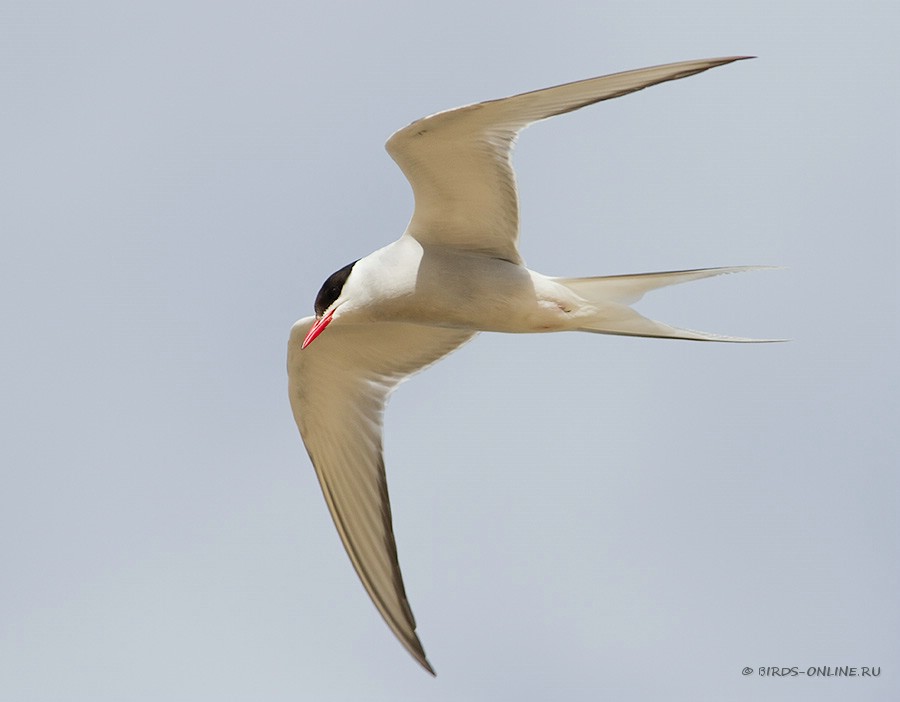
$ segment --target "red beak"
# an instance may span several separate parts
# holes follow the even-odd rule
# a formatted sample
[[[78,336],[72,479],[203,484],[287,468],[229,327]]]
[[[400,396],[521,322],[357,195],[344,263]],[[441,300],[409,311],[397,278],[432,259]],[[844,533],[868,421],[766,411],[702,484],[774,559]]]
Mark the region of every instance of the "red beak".
[[[332,320],[334,310],[331,310],[328,314],[317,320],[311,328],[305,338],[300,349],[304,349],[310,344],[320,335]]]

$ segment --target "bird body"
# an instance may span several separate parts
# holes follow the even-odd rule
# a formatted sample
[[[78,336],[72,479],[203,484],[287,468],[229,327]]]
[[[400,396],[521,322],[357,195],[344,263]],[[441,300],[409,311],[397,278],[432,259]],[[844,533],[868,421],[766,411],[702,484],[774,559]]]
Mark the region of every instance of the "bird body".
[[[315,314],[294,324],[288,347],[289,393],[293,412],[339,535],[366,590],[393,632],[418,662],[433,674],[417,634],[399,568],[382,454],[382,416],[387,398],[400,382],[436,362],[482,331],[516,333],[571,331],[712,341],[755,341],[681,329],[642,316],[630,306],[655,288],[753,268],[737,267],[584,278],[549,277],[526,268],[518,251],[518,204],[515,180],[510,158],[517,134],[528,124],[666,81],[688,76],[747,57],[734,57],[677,63],[604,76],[446,111],[417,121],[393,134],[386,147],[412,184],[416,207],[406,230],[398,240],[335,272],[326,280],[315,299]]]
[[[628,306],[640,299],[644,292],[660,287],[722,274],[764,268],[759,266],[750,266],[569,279],[549,277],[513,262],[453,248],[424,245],[405,233],[399,240],[355,262],[342,291],[346,300],[333,308],[333,319],[340,319],[343,324],[364,324],[390,321],[477,331],[511,333],[532,333],[575,330],[601,333],[723,341],[757,341],[676,328],[644,318]]]
[[[347,301],[336,310],[335,317],[346,323],[369,323],[393,321],[478,331],[515,332],[559,331],[571,328],[575,318],[571,313],[579,311],[578,298],[571,290],[547,277],[512,262],[446,247],[424,246],[407,234],[397,241],[357,262],[345,287]]]

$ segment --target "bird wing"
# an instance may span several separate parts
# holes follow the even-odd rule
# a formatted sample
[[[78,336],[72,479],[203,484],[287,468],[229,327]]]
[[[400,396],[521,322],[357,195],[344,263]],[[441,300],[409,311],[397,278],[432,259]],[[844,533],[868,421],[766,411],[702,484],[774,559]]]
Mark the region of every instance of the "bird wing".
[[[382,418],[387,397],[400,382],[457,349],[475,334],[470,331],[396,323],[334,325],[303,351],[300,344],[316,318],[310,317],[298,321],[292,329],[288,353],[289,394],[293,412],[339,535],[363,585],[390,628],[416,660],[433,674],[417,635],[415,621],[406,596],[396,550],[382,451]]]
[[[451,246],[518,263],[523,263],[517,248],[518,230],[518,203],[515,177],[510,158],[517,134],[531,123],[640,90],[659,83],[682,78],[747,57],[729,57],[682,62],[612,74],[462,107],[425,117],[394,133],[386,143],[386,149],[404,173],[414,191],[415,209],[406,232],[422,243]]]

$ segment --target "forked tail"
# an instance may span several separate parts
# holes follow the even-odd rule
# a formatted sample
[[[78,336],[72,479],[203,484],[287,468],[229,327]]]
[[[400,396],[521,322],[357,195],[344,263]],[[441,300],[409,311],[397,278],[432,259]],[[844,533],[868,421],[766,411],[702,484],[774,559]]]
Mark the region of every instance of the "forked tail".
[[[746,271],[772,269],[767,266],[742,266],[640,274],[583,278],[553,278],[554,281],[565,286],[597,309],[596,318],[586,320],[577,330],[596,333],[709,341],[755,343],[782,341],[771,339],[756,339],[726,336],[678,328],[646,318],[629,306],[641,299],[645,293],[658,288],[720,275]]]

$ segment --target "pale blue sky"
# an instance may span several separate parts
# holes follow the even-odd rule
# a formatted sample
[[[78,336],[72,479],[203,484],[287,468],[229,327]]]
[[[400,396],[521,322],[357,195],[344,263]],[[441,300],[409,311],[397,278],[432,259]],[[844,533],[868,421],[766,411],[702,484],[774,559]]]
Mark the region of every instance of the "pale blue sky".
[[[900,10],[895,2],[596,2],[510,3],[92,2],[0,2],[0,309],[3,318],[0,468],[0,699],[25,701],[290,700],[885,700],[900,696],[898,524],[898,83]],[[521,136],[516,158],[522,198],[522,250],[531,268],[570,276],[746,264],[779,264],[788,269],[691,284],[652,295],[640,309],[669,323],[729,334],[794,338],[790,345],[734,346],[580,335],[484,336],[399,390],[387,411],[386,457],[401,562],[421,638],[439,677],[426,676],[399,645],[365,595],[340,545],[288,408],[283,355],[291,322],[310,313],[317,289],[330,272],[398,237],[410,215],[411,193],[381,145],[394,129],[436,110],[610,72],[687,59],[736,54],[760,57],[536,125]],[[740,674],[744,666],[882,666],[880,679],[768,679]]]

